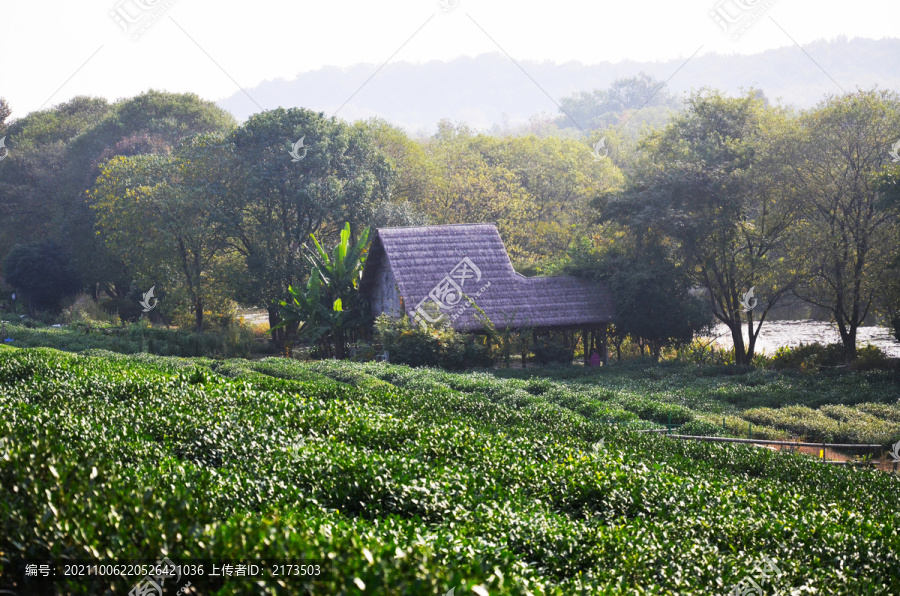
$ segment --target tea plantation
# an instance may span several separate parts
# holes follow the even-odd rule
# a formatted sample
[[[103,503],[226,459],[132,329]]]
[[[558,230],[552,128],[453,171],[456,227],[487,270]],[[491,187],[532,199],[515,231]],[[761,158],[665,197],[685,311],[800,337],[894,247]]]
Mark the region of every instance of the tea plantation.
[[[89,351],[76,355],[45,348],[0,350],[0,559],[239,559],[324,559],[331,562],[327,579],[317,582],[198,581],[184,593],[213,594],[481,594],[727,594],[751,578],[765,594],[900,594],[900,480],[891,474],[819,464],[807,457],[749,447],[687,442],[632,431],[644,421],[744,425],[751,415],[768,434],[790,433],[806,418],[818,420],[803,434],[892,438],[899,421],[895,377],[861,374],[827,382],[752,370],[733,375],[685,367],[519,370],[458,374],[382,364],[186,359]],[[0,588],[16,594],[128,594],[135,582],[28,584],[5,565]]]

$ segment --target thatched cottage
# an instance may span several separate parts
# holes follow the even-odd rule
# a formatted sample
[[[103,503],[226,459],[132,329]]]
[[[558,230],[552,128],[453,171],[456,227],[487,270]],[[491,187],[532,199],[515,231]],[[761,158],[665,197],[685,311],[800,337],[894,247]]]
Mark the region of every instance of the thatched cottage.
[[[496,226],[492,224],[459,224],[438,226],[379,228],[372,242],[360,285],[361,294],[368,302],[373,314],[407,315],[417,322],[436,322],[446,318],[457,331],[472,332],[484,331],[481,316],[487,316],[496,328],[532,329],[536,336],[549,331],[560,331],[567,334],[580,331],[585,345],[585,360],[595,350],[605,362],[607,355],[605,331],[613,316],[612,300],[606,287],[573,277],[525,277],[514,270]]]

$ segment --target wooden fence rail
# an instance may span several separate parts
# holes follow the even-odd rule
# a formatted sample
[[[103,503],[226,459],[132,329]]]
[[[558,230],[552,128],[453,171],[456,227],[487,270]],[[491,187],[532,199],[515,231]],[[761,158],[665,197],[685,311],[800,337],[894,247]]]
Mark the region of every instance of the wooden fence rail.
[[[803,447],[827,448],[836,449],[881,449],[884,447],[879,444],[846,444],[812,443],[785,441],[781,441],[716,437],[685,435],[671,435],[670,433],[669,437],[688,440],[696,440],[712,442],[741,443]],[[660,429],[661,432],[667,429]]]

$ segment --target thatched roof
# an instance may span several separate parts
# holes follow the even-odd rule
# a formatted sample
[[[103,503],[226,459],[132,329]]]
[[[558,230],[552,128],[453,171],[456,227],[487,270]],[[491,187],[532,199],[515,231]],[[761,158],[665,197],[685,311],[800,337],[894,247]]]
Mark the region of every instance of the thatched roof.
[[[362,278],[361,291],[364,295],[374,289],[376,272],[386,260],[397,284],[405,311],[413,316],[419,304],[435,303],[424,312],[438,312],[437,300],[453,307],[442,311],[457,330],[470,331],[482,329],[476,309],[458,295],[458,287],[477,304],[497,327],[570,327],[603,324],[612,320],[613,309],[610,294],[604,286],[572,277],[547,277],[527,278],[515,272],[496,227],[492,224],[461,224],[455,225],[389,228],[378,228]]]

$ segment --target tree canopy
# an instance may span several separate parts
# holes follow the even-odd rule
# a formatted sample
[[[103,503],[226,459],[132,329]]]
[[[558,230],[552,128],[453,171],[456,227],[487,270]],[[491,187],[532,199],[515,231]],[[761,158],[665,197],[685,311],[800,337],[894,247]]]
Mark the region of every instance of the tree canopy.
[[[875,316],[900,319],[900,170],[894,157],[900,123],[900,100],[895,92],[868,90],[830,97],[814,108],[798,112],[771,104],[760,90],[750,89],[736,97],[705,88],[680,101],[648,74],[614,81],[608,88],[562,98],[561,106],[584,130],[564,116],[554,125],[548,118],[492,135],[459,123],[441,120],[434,135],[414,137],[380,118],[351,123],[304,108],[265,110],[240,124],[214,104],[192,95],[151,91],[115,102],[85,96],[12,120],[9,105],[0,99],[0,130],[11,150],[0,163],[0,256],[13,255],[11,277],[38,304],[50,304],[20,267],[30,259],[45,270],[53,263],[62,268],[61,287],[82,284],[97,298],[104,292],[123,318],[135,316],[134,292],[154,285],[167,298],[156,314],[203,330],[207,316],[238,304],[266,308],[279,348],[303,322],[293,315],[278,325],[304,293],[328,294],[328,274],[310,268],[303,246],[307,238],[340,243],[346,231],[359,238],[363,229],[384,226],[496,222],[516,268],[525,274],[572,271],[606,281],[617,298],[617,329],[650,346],[652,354],[691,339],[713,317],[730,330],[738,363],[752,360],[763,323],[788,296],[831,314],[850,360],[854,357],[857,328]],[[53,239],[53,247],[33,243]]]

